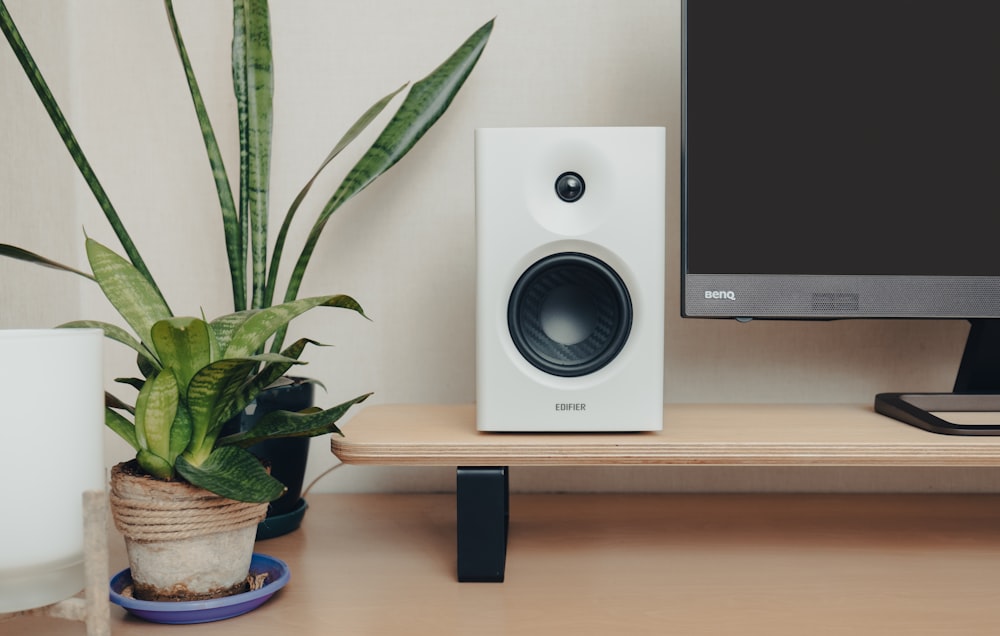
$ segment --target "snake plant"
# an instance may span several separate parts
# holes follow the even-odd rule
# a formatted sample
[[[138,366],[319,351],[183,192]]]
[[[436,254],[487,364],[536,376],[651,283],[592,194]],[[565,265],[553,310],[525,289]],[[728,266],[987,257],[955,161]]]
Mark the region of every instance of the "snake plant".
[[[77,274],[96,282],[132,332],[108,323],[80,319],[62,327],[100,327],[108,337],[135,350],[141,377],[118,379],[139,389],[133,406],[107,393],[105,423],[135,449],[137,462],[149,474],[165,481],[180,478],[223,496],[243,501],[272,501],[285,490],[245,448],[268,438],[339,433],[336,423],[350,407],[368,398],[366,393],[331,408],[269,414],[249,432],[222,436],[223,425],[253,401],[257,394],[298,363],[305,347],[316,342],[303,338],[284,348],[283,342],[289,321],[315,307],[343,308],[364,315],[361,305],[346,294],[297,298],[314,247],[331,215],[399,161],[443,114],[475,66],[489,38],[493,21],[485,23],[436,69],[408,89],[402,103],[365,154],[354,165],[317,214],[285,286],[283,302],[273,303],[279,288],[277,275],[291,224],[318,176],[407,86],[400,87],[377,101],[349,128],[287,208],[268,261],[269,181],[274,93],[269,10],[267,0],[233,0],[232,76],[237,102],[240,160],[238,193],[234,194],[170,0],[164,0],[168,24],[176,45],[203,138],[219,201],[233,296],[233,312],[210,321],[200,317],[175,317],[84,153],[14,23],[4,1],[0,0],[0,28],[122,246],[126,258],[91,238],[85,238],[90,274],[19,247],[0,243],[0,255]]]

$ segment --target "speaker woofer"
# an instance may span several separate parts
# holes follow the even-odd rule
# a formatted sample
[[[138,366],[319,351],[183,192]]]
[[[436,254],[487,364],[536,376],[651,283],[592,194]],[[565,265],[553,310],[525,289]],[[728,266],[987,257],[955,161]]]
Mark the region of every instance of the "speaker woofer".
[[[515,346],[525,359],[538,369],[555,376],[576,377],[593,373],[611,362],[622,349],[630,333],[633,314],[630,295],[620,276],[603,261],[582,253],[560,253],[541,259],[526,270],[515,284],[508,305],[508,326]]]

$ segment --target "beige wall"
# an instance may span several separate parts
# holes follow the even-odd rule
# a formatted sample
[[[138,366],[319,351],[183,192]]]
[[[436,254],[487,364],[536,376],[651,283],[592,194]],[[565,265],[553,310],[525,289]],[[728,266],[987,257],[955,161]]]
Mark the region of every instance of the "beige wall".
[[[421,78],[485,20],[497,16],[494,34],[478,67],[446,116],[402,163],[333,218],[313,259],[303,294],[349,292],[363,303],[373,323],[343,313],[316,311],[297,322],[295,331],[337,346],[312,352],[308,372],[330,388],[329,402],[373,389],[376,402],[468,402],[474,400],[474,222],[472,140],[475,127],[510,126],[662,125],[668,128],[666,402],[867,402],[882,390],[949,390],[966,330],[962,322],[866,321],[819,323],[696,321],[678,317],[680,0],[468,0],[376,1],[361,3],[275,0],[272,9],[277,90],[272,208],[283,210],[341,134],[370,103],[405,81]],[[183,79],[160,2],[9,0],[10,9],[56,90],[91,160],[177,313],[215,315],[229,310],[229,295],[215,195]],[[0,238],[82,265],[81,231],[112,244],[108,229],[5,45],[0,47]],[[891,490],[990,489],[992,472],[648,469],[515,470],[514,485],[521,489],[804,489]],[[0,260],[0,327],[48,326],[75,317],[114,318],[92,286],[55,273]],[[230,2],[177,1],[177,13],[222,145],[235,146],[228,62]],[[447,469],[390,469],[348,467],[319,482],[318,490],[450,489],[454,472]],[[349,163],[342,160],[318,185],[303,212],[314,214]],[[131,355],[109,344],[109,377],[131,373]],[[325,439],[314,442],[310,476],[334,464]],[[111,439],[108,462],[123,458],[127,449]]]
[[[79,262],[83,245],[79,239],[81,222],[75,203],[73,167],[57,135],[48,133],[49,120],[27,83],[20,75],[20,68],[7,46],[6,40],[0,40],[0,241],[51,254],[67,255],[65,260]],[[55,271],[33,268],[0,258],[0,328],[48,326],[76,318],[80,311],[80,289],[76,281]],[[26,4],[17,12],[26,24],[44,25],[35,38],[39,45],[34,57],[38,63],[52,69],[47,78],[54,92],[68,95],[71,75],[68,15],[52,15],[38,4]]]

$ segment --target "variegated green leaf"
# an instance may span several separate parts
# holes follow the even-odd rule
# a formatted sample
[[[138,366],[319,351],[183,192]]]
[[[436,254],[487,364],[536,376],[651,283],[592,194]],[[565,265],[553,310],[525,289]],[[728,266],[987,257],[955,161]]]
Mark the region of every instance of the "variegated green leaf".
[[[210,326],[215,337],[215,342],[218,348],[218,352],[213,355],[213,359],[218,359],[222,357],[222,353],[226,350],[235,330],[259,310],[246,310],[221,316],[211,321]]]
[[[226,447],[217,449],[201,461],[195,461],[186,453],[177,458],[176,465],[177,471],[189,482],[221,496],[240,501],[264,503],[276,499],[282,495],[286,489],[283,484],[268,474],[258,459],[246,450],[235,447]]]
[[[168,21],[183,68],[208,157],[215,184],[221,212],[235,308],[238,310],[246,308],[245,288],[245,257],[242,250],[236,206],[222,156],[202,95],[179,29],[171,0],[164,0]]]
[[[211,342],[212,336],[208,324],[201,319],[186,317],[177,317],[158,321],[153,326],[151,332],[151,342],[163,366],[172,370],[176,378],[180,392],[185,393],[189,382],[196,372],[211,362]]]
[[[148,363],[153,370],[159,370],[161,366],[148,349],[127,331],[115,325],[101,321],[85,320],[73,321],[59,325],[59,328],[95,328],[103,330],[105,337],[126,345],[135,350],[144,361]]]
[[[243,384],[234,399],[234,405],[239,408],[233,413],[233,417],[247,405],[251,403],[260,393],[284,375],[295,364],[305,364],[300,362],[296,362],[307,344],[319,344],[307,339],[300,339],[284,350],[279,354],[281,359],[270,362],[249,381]],[[265,354],[269,356],[274,354]]]
[[[136,403],[135,427],[137,441],[140,447],[163,459],[170,457],[171,432],[179,406],[179,394],[176,379],[170,369],[165,369],[146,382],[139,394]]]
[[[274,362],[269,364],[259,373],[253,379],[249,384],[252,388],[252,397],[248,391],[249,401],[255,398],[258,392],[266,388],[283,376],[293,365],[300,357],[306,345],[311,344],[318,346],[324,346],[310,339],[301,338],[280,353],[288,361]]]
[[[146,381],[145,379],[136,378],[132,377],[118,377],[120,378],[115,378],[115,382],[131,386],[137,390],[141,390],[144,385]]]
[[[192,419],[189,410],[182,400],[179,404],[170,432],[169,453],[166,459],[173,465],[179,455],[185,451],[190,444],[193,427]]]
[[[144,378],[148,378],[158,372],[161,367],[157,363],[155,367],[151,360],[151,355],[149,356],[138,355],[136,361],[138,369]]]
[[[134,415],[135,411],[134,407],[129,405],[112,394],[106,391],[105,392],[105,407],[110,409],[123,410]],[[141,391],[141,384],[138,388]],[[122,381],[119,379],[115,381]]]
[[[252,282],[252,297],[251,308],[263,307],[268,243],[268,201],[271,148],[273,85],[269,10],[267,0],[234,0],[234,86],[236,90],[241,125],[246,125],[245,131],[241,130],[241,142],[246,144],[246,153],[241,147],[241,163],[246,160],[245,170],[240,170],[245,179],[241,184],[241,203],[246,200],[246,208],[240,211],[249,218]],[[246,75],[242,78],[235,77],[238,70]],[[242,27],[235,22],[241,18],[243,22]],[[242,53],[242,60],[235,59]]]
[[[284,247],[291,224],[302,202],[323,170],[335,158],[381,113],[391,100],[406,87],[407,83],[382,98],[370,107],[349,129],[337,143],[293,201],[283,220],[277,236],[268,275],[264,301],[264,306],[272,306],[279,269]]]
[[[444,113],[475,66],[488,41],[493,25],[492,19],[476,31],[440,66],[413,86],[400,108],[383,130],[372,146],[353,167],[324,208],[311,230],[293,270],[285,296],[286,302],[296,298],[307,266],[321,234],[331,215],[343,204],[365,188],[402,158]],[[280,343],[282,333],[277,339]]]
[[[231,238],[236,241],[242,266],[240,274],[240,283],[243,288],[240,293],[243,302],[233,304],[236,311],[242,311],[249,308],[246,298],[246,261],[249,242],[250,220],[247,212],[249,196],[247,185],[249,181],[250,164],[249,159],[249,116],[247,104],[248,94],[246,67],[247,61],[247,42],[245,8],[245,0],[233,0],[233,17],[232,62],[231,67],[239,136],[239,186],[236,213],[233,219],[224,217],[223,221],[226,228],[227,248]]]
[[[150,343],[150,332],[152,325],[158,321],[171,317],[170,309],[142,274],[127,261],[114,252],[89,237],[86,241],[86,251],[93,273],[106,297],[144,343]]]
[[[267,439],[287,437],[311,437],[331,433],[342,433],[336,424],[351,407],[364,401],[372,394],[367,393],[329,409],[315,412],[297,413],[286,411],[275,411],[267,414],[250,430],[218,439],[219,446],[234,445],[246,448]]]
[[[4,3],[0,0],[0,30],[4,35],[61,138],[82,176],[89,187],[132,263],[162,300],[162,296],[149,271],[119,217],[103,187],[97,177],[69,125],[48,85],[17,28]]]
[[[364,315],[363,308],[352,298],[345,295],[335,295],[306,298],[260,310],[237,328],[223,356],[230,358],[246,357],[259,350],[276,331],[284,327],[294,318],[315,307],[336,307],[350,309]]]
[[[38,265],[71,273],[84,277],[90,280],[95,280],[92,275],[62,264],[37,254],[12,245],[0,243],[0,256],[2,256],[31,263]]]
[[[105,408],[105,425],[114,432],[131,446],[134,450],[139,451],[141,448],[138,442],[134,424],[123,416],[110,408]]]
[[[192,438],[186,456],[197,465],[203,462],[211,452],[215,438],[210,436],[210,432],[219,421],[225,421],[240,387],[249,377],[257,365],[256,361],[245,359],[224,359],[216,361],[200,370],[191,380],[188,385],[187,401],[192,420]]]
[[[142,449],[136,454],[136,459],[142,469],[151,475],[162,480],[172,480],[176,476],[174,466],[167,460],[146,449]]]
[[[250,402],[244,400],[241,388],[261,362],[268,363],[297,362],[276,354],[263,354],[244,358],[234,358],[218,360],[200,370],[190,381],[187,392],[187,402],[192,421],[192,439],[186,454],[191,461],[198,463],[206,459],[224,423],[244,408]]]

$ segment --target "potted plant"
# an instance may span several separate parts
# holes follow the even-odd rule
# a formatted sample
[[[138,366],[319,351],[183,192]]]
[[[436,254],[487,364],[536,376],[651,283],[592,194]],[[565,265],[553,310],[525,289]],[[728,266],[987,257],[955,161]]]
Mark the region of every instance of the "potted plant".
[[[163,2],[202,132],[218,195],[233,293],[233,312],[212,320],[174,315],[85,156],[5,6],[0,0],[0,27],[121,244],[127,258],[92,239],[85,238],[90,274],[13,245],[0,244],[0,255],[71,272],[95,281],[131,330],[101,322],[80,320],[63,327],[100,327],[107,337],[135,350],[139,375],[118,380],[139,390],[133,406],[107,393],[106,424],[135,449],[136,459],[113,468],[111,497],[117,525],[126,536],[137,596],[153,599],[184,598],[183,591],[201,599],[242,589],[248,571],[255,527],[285,488],[248,449],[269,438],[305,438],[338,431],[336,423],[350,407],[369,397],[364,394],[327,409],[310,408],[297,412],[278,410],[262,416],[245,430],[227,431],[226,425],[296,364],[312,340],[302,338],[285,347],[285,330],[292,319],[316,307],[342,308],[364,315],[361,306],[346,294],[298,298],[299,289],[316,243],[330,216],[397,162],[444,113],[479,59],[492,30],[492,20],[476,31],[437,69],[412,86],[396,113],[328,199],[315,220],[286,283],[282,302],[277,302],[279,265],[292,221],[320,172],[382,112],[405,85],[375,102],[343,136],[291,204],[283,218],[268,262],[269,182],[273,84],[269,17],[267,0],[236,0],[233,11],[233,84],[237,98],[240,135],[240,173],[238,193],[235,197],[169,0]],[[180,550],[149,549],[151,542],[191,533],[175,529],[193,520],[202,530]],[[189,558],[201,563],[200,573],[174,572],[167,579],[152,571]],[[242,557],[220,556],[222,545],[241,543]],[[238,566],[222,577],[214,575],[230,561]],[[220,522],[209,516],[221,510],[227,518]]]

